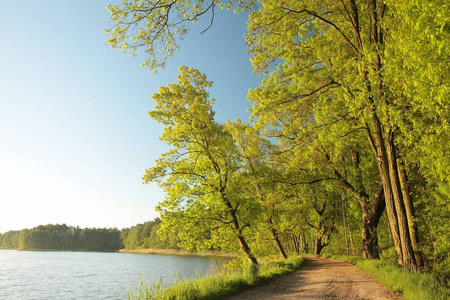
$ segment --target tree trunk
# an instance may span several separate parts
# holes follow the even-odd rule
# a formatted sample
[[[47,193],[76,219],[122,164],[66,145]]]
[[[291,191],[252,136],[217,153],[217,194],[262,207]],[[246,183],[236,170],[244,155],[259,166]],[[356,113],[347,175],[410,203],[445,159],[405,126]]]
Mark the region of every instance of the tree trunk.
[[[364,258],[371,259],[379,259],[380,257],[378,242],[377,228],[370,223],[371,222],[367,220],[367,216],[363,223],[362,233],[363,249],[362,255]]]
[[[385,207],[384,194],[382,184],[376,191],[372,203],[372,207],[367,216],[363,216],[363,257],[371,259],[380,259],[380,253],[378,243],[378,237],[377,230],[380,219],[384,211]]]
[[[372,0],[367,2],[367,11],[369,20],[368,25],[369,33],[369,44],[367,48],[373,51],[373,56],[364,56],[363,41],[360,34],[361,30],[358,17],[359,13],[356,1],[351,1],[351,9],[353,29],[356,45],[361,66],[361,76],[367,91],[367,107],[371,115],[371,125],[366,124],[366,131],[370,145],[375,155],[384,191],[387,215],[397,255],[397,260],[399,264],[410,268],[410,256],[408,239],[403,226],[405,221],[402,210],[401,202],[395,185],[398,178],[392,168],[392,163],[395,162],[395,156],[391,149],[393,144],[389,134],[384,135],[380,120],[375,109],[379,105],[385,104],[387,100],[383,84],[381,59],[379,50],[380,46],[384,44],[382,37],[382,28],[378,26],[379,22],[378,10],[376,1]],[[373,82],[369,75],[369,69],[372,71],[375,77]],[[365,59],[372,59],[366,64]],[[388,128],[384,128],[386,134]]]
[[[320,255],[321,252],[325,245],[322,243],[323,233],[316,235],[314,246],[314,254],[316,255]]]
[[[301,235],[303,243],[302,252],[303,253],[308,253],[309,251],[308,241],[307,241],[305,232],[306,231],[302,230],[302,235]]]
[[[397,167],[397,160],[396,149],[394,144],[392,131],[385,130],[385,141],[388,157],[390,181],[391,182],[392,192],[396,210],[399,230],[402,248],[402,261],[403,265],[413,271],[417,270],[417,264],[414,257],[408,223],[404,201],[401,190],[400,185],[399,173]]]
[[[257,260],[253,255],[248,245],[245,240],[245,239],[241,234],[237,233],[237,236],[238,242],[245,255],[252,265],[258,265],[258,261]]]
[[[381,48],[384,43],[380,19],[383,18],[384,2],[377,8],[377,1],[371,0],[367,2],[367,9],[369,20],[368,25],[370,33],[369,40],[370,47],[373,54],[366,66],[362,56],[361,61],[363,69],[362,78],[366,85],[368,96],[368,108],[371,114],[371,118],[373,137],[371,135],[370,130],[368,130],[369,141],[377,159],[381,179],[383,184],[387,213],[393,239],[398,256],[398,260],[399,264],[414,271],[417,267],[412,247],[404,201],[400,187],[399,173],[397,167],[397,155],[394,143],[394,132],[389,126],[389,120],[382,125],[377,113],[376,107],[386,105],[390,99],[383,82]],[[374,77],[373,81],[368,75],[370,69]]]
[[[346,255],[349,255],[349,239],[348,235],[347,216],[347,210],[344,196],[342,194],[341,199],[342,214],[343,226],[345,243]]]
[[[300,242],[299,237],[294,233],[296,232],[292,231],[291,234],[293,244],[295,253],[298,255],[299,255],[300,251]]]
[[[256,258],[252,253],[252,252],[245,239],[242,233],[243,228],[240,226],[236,213],[236,209],[232,207],[232,206],[226,195],[223,193],[221,193],[222,199],[224,203],[227,207],[228,209],[228,213],[231,218],[232,223],[234,232],[235,232],[237,239],[241,249],[244,253],[245,255],[252,265],[258,265],[258,262]]]
[[[412,248],[414,252],[416,262],[418,268],[422,268],[424,266],[423,259],[421,253],[419,249],[419,241],[418,230],[415,221],[415,215],[413,203],[410,195],[409,190],[407,183],[407,179],[406,170],[402,165],[399,159],[397,161],[397,166],[401,188],[406,210],[407,217],[410,236],[411,238]]]
[[[355,186],[353,186],[348,182],[343,186],[348,189],[355,195],[359,202],[362,214],[363,223],[362,226],[362,236],[363,250],[362,254],[364,258],[373,259],[380,259],[380,253],[378,243],[378,235],[377,230],[378,224],[385,207],[383,191],[383,187],[381,184],[376,190],[371,204],[371,211],[368,210],[369,200],[369,195],[367,194],[363,184],[363,180],[362,171],[360,167],[360,157],[359,152],[353,149],[350,149],[353,167],[355,168],[356,174]]]
[[[380,122],[376,115],[372,110],[372,121],[371,125],[373,133],[373,137],[368,127],[366,131],[369,141],[376,157],[381,181],[383,186],[387,215],[392,237],[397,254],[397,261],[399,265],[403,265],[403,254],[398,225],[397,217],[391,184],[388,164],[388,160],[381,127]]]
[[[273,226],[272,218],[270,217],[268,220],[269,225],[272,236],[273,239],[281,256],[285,259],[287,258],[286,252],[285,251],[279,239],[277,232]]]

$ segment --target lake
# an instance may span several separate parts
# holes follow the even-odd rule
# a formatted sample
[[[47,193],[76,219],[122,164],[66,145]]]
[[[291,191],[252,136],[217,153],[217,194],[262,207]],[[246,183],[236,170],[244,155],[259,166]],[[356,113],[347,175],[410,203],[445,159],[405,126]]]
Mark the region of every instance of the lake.
[[[35,300],[60,299],[127,299],[129,290],[135,291],[140,284],[142,277],[149,285],[162,279],[163,285],[167,286],[173,283],[176,276],[183,279],[196,277],[196,270],[201,277],[211,273],[223,264],[224,259],[206,257],[132,254],[124,253],[70,252],[56,252],[0,250],[0,299],[18,299],[22,300],[31,299]]]

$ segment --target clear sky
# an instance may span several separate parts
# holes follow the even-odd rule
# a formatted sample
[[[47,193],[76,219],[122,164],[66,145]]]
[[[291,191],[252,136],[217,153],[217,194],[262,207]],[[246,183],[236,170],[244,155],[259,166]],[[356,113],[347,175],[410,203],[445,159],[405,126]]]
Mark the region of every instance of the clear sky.
[[[181,45],[181,49],[167,67],[156,74],[141,68],[142,57],[132,58],[117,50],[112,50],[106,42],[107,36],[102,30],[111,27],[105,6],[115,1],[85,0],[69,1],[53,0],[0,1],[0,232],[30,228],[41,224],[60,223],[83,227],[129,227],[157,217],[154,207],[165,195],[156,185],[143,185],[141,179],[144,172],[168,148],[158,140],[163,128],[147,116],[147,112],[155,106],[150,96],[162,85],[175,82],[179,65],[193,66],[206,74],[215,83],[210,93],[216,100],[216,116],[219,122],[238,117],[247,120],[250,104],[245,100],[248,89],[257,86],[260,80],[252,72],[243,35],[246,30],[246,16],[225,11],[216,13],[215,25],[203,35],[198,34],[206,25],[198,24]]]

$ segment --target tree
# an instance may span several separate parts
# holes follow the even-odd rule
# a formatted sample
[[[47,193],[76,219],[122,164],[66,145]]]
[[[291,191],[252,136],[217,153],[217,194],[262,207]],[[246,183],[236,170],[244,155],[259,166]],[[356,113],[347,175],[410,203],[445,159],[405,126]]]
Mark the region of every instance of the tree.
[[[410,224],[414,218],[413,202],[402,193],[402,189],[407,190],[407,182],[400,180],[405,171],[401,163],[404,154],[398,146],[397,125],[393,122],[396,96],[390,89],[390,82],[385,79],[386,49],[387,38],[390,33],[384,20],[391,18],[390,11],[384,2],[372,0],[365,3],[359,3],[355,1],[325,1],[319,3],[315,1],[265,1],[258,11],[251,14],[247,39],[251,47],[253,67],[258,71],[266,72],[272,62],[279,62],[277,70],[273,71],[267,81],[290,87],[291,93],[284,99],[267,97],[267,102],[260,101],[256,96],[252,98],[261,113],[269,111],[274,107],[294,103],[310,112],[320,113],[332,111],[320,107],[341,106],[347,117],[357,122],[364,130],[377,163],[382,184],[388,217],[400,264],[413,270],[421,266],[421,260],[416,250],[418,241],[414,239]]]
[[[277,203],[276,199],[272,199],[271,191],[275,185],[268,179],[274,177],[274,170],[269,167],[265,161],[266,158],[271,156],[272,146],[268,140],[263,139],[262,135],[253,127],[237,119],[235,123],[227,122],[226,129],[232,134],[243,161],[243,171],[248,180],[245,184],[246,189],[255,200],[259,202],[264,209],[263,216],[268,227],[274,243],[280,254],[284,258],[288,258],[280,239],[274,220],[277,210]]]
[[[141,241],[140,239],[143,226],[142,224],[138,224],[140,225],[133,226],[128,233],[126,241],[124,243],[125,247],[127,250],[132,249],[139,249],[141,245]]]
[[[402,179],[409,183],[403,191],[406,197],[410,197],[422,208],[409,225],[413,238],[417,237],[419,229],[424,234],[422,239],[427,239],[427,245],[417,242],[419,250],[427,252],[436,269],[440,269],[437,264],[447,265],[447,271],[450,264],[450,242],[449,229],[445,220],[450,214],[450,159],[448,154],[450,150],[449,140],[450,106],[450,29],[447,17],[450,13],[450,6],[444,1],[413,2],[408,0],[403,2],[387,1],[387,5],[392,7],[389,22],[390,33],[387,37],[386,50],[386,78],[390,83],[390,91],[395,95],[394,102],[395,106],[391,109],[392,117],[398,132],[398,145],[405,154],[401,158],[400,164],[406,171]],[[411,208],[407,207],[407,213],[412,213]],[[443,277],[450,278],[450,271]]]
[[[152,118],[165,126],[161,139],[174,148],[165,153],[156,161],[156,165],[148,169],[143,178],[144,182],[157,182],[166,191],[166,200],[159,204],[158,208],[161,212],[162,224],[162,229],[171,227],[182,220],[182,224],[169,229],[174,230],[178,228],[185,237],[184,241],[200,246],[208,240],[213,241],[213,237],[205,239],[212,230],[231,230],[241,250],[252,264],[257,264],[257,260],[253,254],[245,238],[245,229],[250,226],[249,218],[253,215],[251,210],[256,205],[249,199],[244,199],[239,192],[239,172],[241,164],[232,136],[219,124],[214,121],[214,114],[212,107],[215,99],[209,99],[207,89],[212,83],[207,80],[205,75],[194,69],[181,66],[177,84],[170,84],[166,87],[160,87],[159,92],[153,95],[156,105],[155,109],[149,113]],[[186,229],[185,224],[190,224]]]

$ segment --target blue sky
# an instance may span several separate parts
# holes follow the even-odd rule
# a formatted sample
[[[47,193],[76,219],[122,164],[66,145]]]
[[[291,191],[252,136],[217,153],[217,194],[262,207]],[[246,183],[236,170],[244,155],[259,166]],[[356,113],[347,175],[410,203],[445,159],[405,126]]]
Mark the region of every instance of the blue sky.
[[[260,78],[253,75],[243,35],[246,30],[246,16],[224,11],[216,12],[215,25],[203,35],[198,34],[208,23],[196,25],[181,45],[181,49],[164,69],[155,74],[140,67],[143,57],[132,58],[106,44],[107,35],[102,31],[111,26],[105,6],[113,1],[76,1],[44,0],[0,1],[0,232],[30,228],[41,224],[60,223],[83,227],[128,227],[157,217],[153,207],[165,197],[157,185],[142,185],[141,178],[144,172],[167,147],[158,140],[163,128],[148,117],[147,113],[154,105],[151,95],[162,85],[175,82],[179,65],[193,66],[206,74],[214,83],[210,95],[216,99],[215,111],[218,121],[248,117],[246,96],[248,89],[258,85]]]

